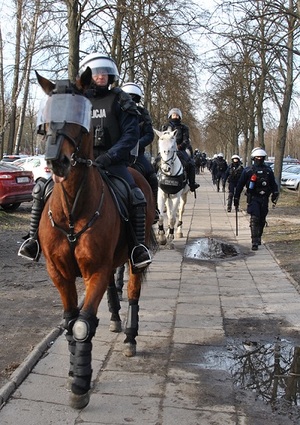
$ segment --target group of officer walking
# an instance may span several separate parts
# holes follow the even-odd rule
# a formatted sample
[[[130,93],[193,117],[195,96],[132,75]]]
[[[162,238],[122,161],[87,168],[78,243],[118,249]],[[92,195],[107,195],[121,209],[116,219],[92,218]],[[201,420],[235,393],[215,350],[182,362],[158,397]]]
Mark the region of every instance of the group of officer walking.
[[[209,168],[212,174],[213,183],[217,186],[217,191],[220,192],[220,182],[222,182],[222,189],[225,193],[226,180],[228,183],[227,211],[232,212],[232,202],[237,210],[239,206],[240,196],[246,186],[247,206],[247,212],[250,216],[250,223],[252,246],[252,250],[256,251],[261,243],[261,239],[266,222],[266,218],[269,210],[269,199],[271,195],[272,204],[276,204],[279,195],[278,186],[275,180],[273,170],[264,163],[267,155],[264,149],[256,146],[251,153],[252,165],[244,168],[240,157],[235,154],[231,157],[231,163],[228,165],[222,153],[216,154],[210,164]]]

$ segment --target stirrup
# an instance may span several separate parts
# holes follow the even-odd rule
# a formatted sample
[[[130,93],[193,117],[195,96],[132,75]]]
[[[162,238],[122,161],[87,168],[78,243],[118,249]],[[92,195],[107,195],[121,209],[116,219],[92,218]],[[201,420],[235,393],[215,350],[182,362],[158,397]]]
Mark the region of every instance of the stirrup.
[[[142,272],[148,265],[152,263],[152,260],[151,255],[148,249],[145,245],[141,244],[139,244],[132,249],[131,256],[130,258],[133,272],[134,273]],[[144,252],[143,251],[143,256],[146,258],[141,261],[139,262],[134,262],[134,255],[136,250],[140,248],[142,248]],[[145,257],[147,256],[148,258]]]
[[[21,244],[21,245],[18,251],[18,256],[25,258],[31,261],[38,261],[41,254],[40,247],[38,240],[31,237],[27,239]],[[33,251],[28,250],[27,244],[32,241],[34,242],[36,246],[33,245],[34,249],[34,251],[32,250]]]

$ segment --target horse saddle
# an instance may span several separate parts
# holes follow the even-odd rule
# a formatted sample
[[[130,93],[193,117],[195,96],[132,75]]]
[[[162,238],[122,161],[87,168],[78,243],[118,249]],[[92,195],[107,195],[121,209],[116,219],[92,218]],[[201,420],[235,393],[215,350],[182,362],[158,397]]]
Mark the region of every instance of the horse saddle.
[[[128,221],[129,219],[130,197],[131,189],[129,185],[126,180],[125,180],[119,176],[115,175],[103,170],[104,171],[100,170],[101,176],[107,185],[113,198],[121,217],[124,221]]]

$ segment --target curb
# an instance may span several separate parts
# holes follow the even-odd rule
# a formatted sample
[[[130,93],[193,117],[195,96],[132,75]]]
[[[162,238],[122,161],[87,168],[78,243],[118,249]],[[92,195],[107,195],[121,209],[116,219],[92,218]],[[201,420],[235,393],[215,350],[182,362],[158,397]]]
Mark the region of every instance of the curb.
[[[33,350],[25,359],[20,365],[12,374],[9,380],[0,390],[0,410],[5,402],[6,403],[9,398],[12,394],[25,379],[29,374],[40,359],[58,337],[64,332],[63,323],[62,321],[58,326],[53,329]]]

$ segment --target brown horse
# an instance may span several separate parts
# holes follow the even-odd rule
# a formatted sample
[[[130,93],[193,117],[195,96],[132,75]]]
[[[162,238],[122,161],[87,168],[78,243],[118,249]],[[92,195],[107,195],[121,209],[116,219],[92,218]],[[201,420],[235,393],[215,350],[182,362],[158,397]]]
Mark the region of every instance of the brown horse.
[[[93,135],[89,128],[90,124],[91,106],[90,101],[82,95],[84,89],[88,87],[91,81],[91,73],[89,68],[73,86],[66,80],[58,81],[54,84],[37,73],[38,81],[46,94],[50,95],[42,113],[47,132],[46,151],[46,158],[53,172],[54,189],[46,204],[41,218],[38,235],[42,251],[46,259],[48,273],[59,291],[63,305],[66,333],[70,354],[70,366],[69,375],[72,381],[70,403],[72,407],[80,409],[89,404],[89,394],[92,371],[91,366],[92,339],[98,324],[97,313],[98,307],[106,290],[111,314],[111,331],[121,331],[121,323],[119,312],[120,306],[114,282],[114,270],[128,260],[130,249],[130,241],[126,217],[120,213],[113,196],[104,179],[95,166],[93,155]],[[138,305],[144,273],[133,274],[130,266],[128,285],[128,301],[129,301],[124,354],[128,356],[134,356],[136,352],[136,337],[138,333]],[[151,246],[153,233],[152,229],[155,213],[155,203],[150,186],[141,174],[130,169],[137,184],[143,192],[147,200],[146,243]],[[78,298],[75,282],[78,276],[82,276],[85,287],[85,298],[82,308],[78,309]]]

